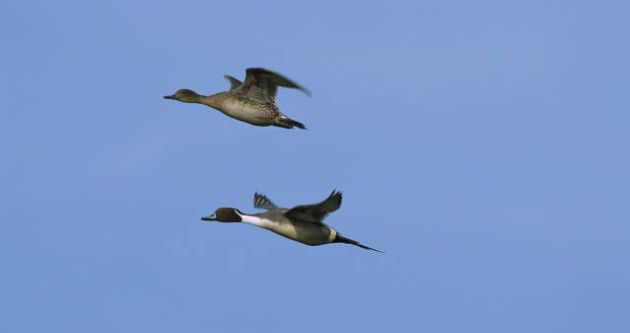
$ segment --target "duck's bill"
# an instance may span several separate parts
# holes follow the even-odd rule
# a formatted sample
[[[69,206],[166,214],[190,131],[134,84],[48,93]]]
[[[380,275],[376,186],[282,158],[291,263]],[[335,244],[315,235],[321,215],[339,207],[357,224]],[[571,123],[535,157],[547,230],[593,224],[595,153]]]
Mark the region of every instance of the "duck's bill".
[[[206,221],[216,221],[216,217],[215,214],[212,214],[212,215],[201,217],[201,220]]]
[[[168,96],[163,96],[164,99],[175,99],[175,96],[173,95],[166,95]]]

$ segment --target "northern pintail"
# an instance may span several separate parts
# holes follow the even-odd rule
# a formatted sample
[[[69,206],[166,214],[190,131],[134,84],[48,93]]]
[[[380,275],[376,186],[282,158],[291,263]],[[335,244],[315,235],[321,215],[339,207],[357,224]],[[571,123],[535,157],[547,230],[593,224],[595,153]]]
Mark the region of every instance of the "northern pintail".
[[[298,89],[310,96],[310,92],[296,83],[277,73],[261,68],[247,68],[246,73],[245,83],[229,75],[224,76],[231,86],[230,90],[207,96],[200,95],[189,89],[180,89],[174,94],[163,98],[177,100],[181,102],[203,104],[218,110],[228,116],[256,126],[274,126],[286,128],[296,127],[306,129],[303,124],[288,117],[281,113],[275,101],[278,86]]]
[[[328,214],[337,210],[341,206],[342,196],[341,192],[333,191],[328,198],[317,204],[296,206],[290,209],[278,207],[265,196],[256,192],[254,196],[254,207],[267,210],[263,213],[253,214],[246,214],[235,208],[218,208],[213,215],[200,218],[205,221],[234,222],[240,222],[250,224],[267,229],[277,234],[301,243],[312,246],[333,243],[345,243],[355,245],[364,249],[382,252],[341,235],[338,231],[322,222]]]

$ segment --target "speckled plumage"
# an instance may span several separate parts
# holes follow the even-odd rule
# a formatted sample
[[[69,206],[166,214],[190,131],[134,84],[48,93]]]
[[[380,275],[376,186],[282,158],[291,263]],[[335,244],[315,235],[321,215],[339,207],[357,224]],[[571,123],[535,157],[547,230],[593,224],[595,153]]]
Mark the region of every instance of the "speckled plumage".
[[[207,96],[202,96],[189,89],[180,89],[175,94],[164,98],[177,100],[182,102],[203,104],[218,110],[230,117],[257,126],[274,126],[286,128],[296,127],[306,129],[303,124],[288,117],[281,112],[275,101],[278,86],[298,89],[310,95],[309,91],[299,85],[277,73],[261,68],[248,68],[246,72],[246,80],[242,82],[228,75],[224,75],[230,84],[230,90]]]

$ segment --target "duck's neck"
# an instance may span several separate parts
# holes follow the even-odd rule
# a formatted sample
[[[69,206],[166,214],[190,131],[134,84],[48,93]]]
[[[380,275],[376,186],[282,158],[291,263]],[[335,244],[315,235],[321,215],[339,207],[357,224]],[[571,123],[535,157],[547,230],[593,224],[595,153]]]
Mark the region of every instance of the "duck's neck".
[[[269,226],[269,221],[265,219],[255,216],[243,214],[239,214],[242,220],[240,222],[245,223],[265,228]]]
[[[226,92],[223,92],[208,96],[206,96],[198,95],[198,103],[206,105],[216,109],[220,109],[221,108],[221,104],[223,100],[223,96]]]

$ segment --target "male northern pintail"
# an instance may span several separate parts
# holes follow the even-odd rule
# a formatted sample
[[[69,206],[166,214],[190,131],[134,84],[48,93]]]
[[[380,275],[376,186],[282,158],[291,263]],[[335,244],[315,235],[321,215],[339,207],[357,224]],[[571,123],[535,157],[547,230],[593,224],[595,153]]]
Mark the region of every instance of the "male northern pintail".
[[[180,89],[174,94],[163,98],[177,100],[181,102],[203,104],[218,110],[230,117],[258,126],[274,126],[286,128],[296,127],[306,129],[302,123],[289,118],[280,112],[275,100],[278,86],[298,89],[310,96],[309,91],[281,75],[262,68],[247,68],[246,73],[245,83],[228,75],[223,76],[232,84],[230,90],[207,96],[200,95],[190,89]]]
[[[333,228],[323,223],[323,219],[330,213],[337,210],[341,206],[342,196],[340,192],[333,191],[329,197],[320,203],[311,205],[301,205],[291,208],[279,208],[263,195],[258,193],[254,194],[254,207],[263,209],[267,212],[255,214],[246,214],[235,208],[218,208],[213,215],[200,218],[205,221],[238,222],[246,223],[267,229],[284,237],[312,246],[333,243],[345,243],[355,245],[364,249],[382,252],[343,236]]]

